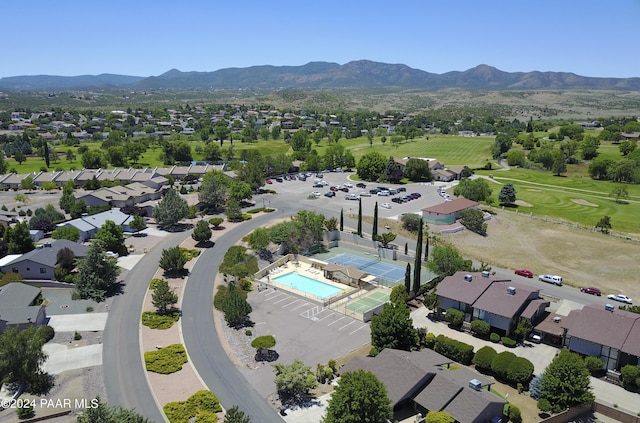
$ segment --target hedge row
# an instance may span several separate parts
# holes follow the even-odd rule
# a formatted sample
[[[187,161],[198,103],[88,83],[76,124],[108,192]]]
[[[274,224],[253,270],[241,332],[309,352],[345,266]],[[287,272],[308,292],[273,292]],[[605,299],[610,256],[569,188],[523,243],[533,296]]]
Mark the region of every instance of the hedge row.
[[[185,349],[182,344],[173,344],[163,348],[153,351],[145,352],[144,355],[146,370],[162,374],[168,374],[176,372],[182,369],[183,364],[187,363],[188,361]]]
[[[448,358],[465,365],[471,364],[474,356],[473,346],[442,335],[438,335],[435,341],[434,350]]]
[[[176,311],[168,312],[169,313],[161,314],[156,312],[148,311],[143,312],[142,317],[142,324],[152,329],[158,329],[163,330],[168,329],[172,327],[174,323],[178,321],[180,317],[180,311]]]

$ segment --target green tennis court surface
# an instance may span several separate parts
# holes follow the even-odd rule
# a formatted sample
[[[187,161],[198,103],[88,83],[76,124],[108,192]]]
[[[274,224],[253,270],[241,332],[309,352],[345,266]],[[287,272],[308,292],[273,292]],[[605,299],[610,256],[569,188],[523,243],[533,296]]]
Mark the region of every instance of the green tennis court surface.
[[[346,306],[347,310],[360,313],[370,310],[382,304],[386,303],[389,299],[389,295],[382,292],[374,292],[369,295],[348,303]]]

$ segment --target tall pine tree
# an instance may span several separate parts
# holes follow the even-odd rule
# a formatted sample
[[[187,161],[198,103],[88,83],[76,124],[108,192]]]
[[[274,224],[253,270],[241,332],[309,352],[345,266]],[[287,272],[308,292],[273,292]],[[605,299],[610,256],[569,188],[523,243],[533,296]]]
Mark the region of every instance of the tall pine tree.
[[[411,290],[411,267],[410,263],[407,263],[405,275],[405,287],[408,294]]]
[[[414,295],[418,295],[421,283],[421,270],[422,254],[423,232],[423,223],[421,220],[419,227],[416,248],[414,268],[413,289]]]
[[[358,221],[357,226],[357,232],[358,236],[362,237],[362,206],[361,199],[359,199]]]
[[[340,224],[339,228],[341,232],[342,231],[344,230],[344,224],[343,209],[341,209],[340,216]]]
[[[378,233],[378,203],[377,201],[375,202],[374,211],[372,237],[373,240],[376,240]]]

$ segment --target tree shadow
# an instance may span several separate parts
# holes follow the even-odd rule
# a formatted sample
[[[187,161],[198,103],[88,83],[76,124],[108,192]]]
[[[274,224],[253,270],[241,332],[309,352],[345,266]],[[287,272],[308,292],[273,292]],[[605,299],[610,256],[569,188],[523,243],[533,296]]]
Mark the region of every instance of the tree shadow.
[[[278,360],[279,356],[279,354],[274,350],[268,349],[258,350],[254,358],[256,362],[274,362]]]
[[[500,206],[505,207],[503,208],[518,209],[519,206],[517,204],[513,203],[500,203]]]
[[[215,246],[215,242],[210,240],[202,242],[197,242],[196,247],[201,248],[210,248],[214,246]]]

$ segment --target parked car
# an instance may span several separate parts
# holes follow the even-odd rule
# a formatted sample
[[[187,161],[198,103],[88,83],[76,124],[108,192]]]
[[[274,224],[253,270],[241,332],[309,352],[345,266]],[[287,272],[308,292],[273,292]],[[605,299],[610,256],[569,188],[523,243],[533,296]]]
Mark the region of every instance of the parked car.
[[[406,192],[406,188],[404,187],[400,187],[396,189],[398,190],[396,191],[401,192]]]
[[[403,202],[407,202],[413,200],[413,197],[409,196],[410,195],[406,195],[401,197],[403,201]]]
[[[115,258],[119,258],[119,253],[110,251],[106,251],[105,254],[106,257]]]
[[[268,179],[264,182],[267,184],[272,184],[273,182],[269,179]]]
[[[324,194],[326,198],[327,197],[333,197],[335,196],[335,192],[333,191],[329,191]]]
[[[538,279],[540,281],[541,281],[554,284],[558,286],[562,286],[563,284],[562,276],[545,274],[546,275],[540,275]]]
[[[344,187],[351,188],[353,187],[352,183],[348,182],[347,182],[343,184]]]
[[[347,194],[345,197],[345,199],[350,200],[358,200],[361,198],[358,195],[354,194]]]
[[[357,182],[356,187],[360,188],[364,188],[362,189],[366,188],[366,184],[362,183],[358,183]]]
[[[390,194],[391,193],[387,190],[381,190],[383,191],[378,191],[377,195],[380,196],[389,196]]]
[[[276,182],[282,183],[283,181],[283,179],[279,177],[278,177],[274,179],[276,180]]]
[[[359,196],[362,197],[371,197],[371,193],[369,192],[363,191],[359,193]]]
[[[329,189],[332,191],[337,191],[339,188],[336,186],[331,186]]]
[[[537,343],[541,343],[542,339],[542,338],[539,334],[533,333],[532,332],[529,336],[529,340],[532,342]]]
[[[392,207],[393,206],[389,203],[382,203],[381,206],[382,208],[391,209]]]
[[[349,192],[349,188],[347,188],[346,186],[339,189],[344,192]]]
[[[411,194],[414,198],[420,198],[421,196],[421,194],[416,192]]]
[[[377,195],[379,191],[378,189],[372,189],[368,191],[370,192],[369,193],[373,195]]]
[[[600,289],[593,287],[583,287],[579,289],[581,292],[593,295],[600,296],[602,294]]]
[[[533,274],[530,270],[522,269],[517,269],[516,271],[515,269],[515,274],[529,278],[533,278]]]
[[[403,202],[401,198],[399,197],[395,197],[390,200],[395,203],[402,204]]]
[[[610,294],[606,297],[609,299],[615,300],[616,301],[623,302],[628,304],[632,304],[633,302],[633,300],[627,296],[622,294]]]
[[[324,186],[323,184],[319,183],[314,183],[313,188],[323,188]]]
[[[321,193],[318,191],[314,191],[310,194],[313,196],[317,197],[321,196]]]

